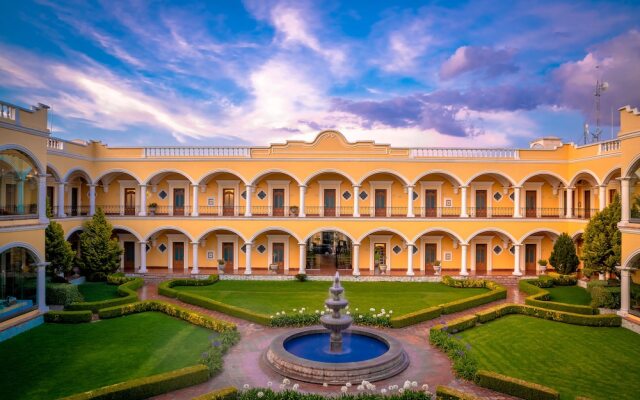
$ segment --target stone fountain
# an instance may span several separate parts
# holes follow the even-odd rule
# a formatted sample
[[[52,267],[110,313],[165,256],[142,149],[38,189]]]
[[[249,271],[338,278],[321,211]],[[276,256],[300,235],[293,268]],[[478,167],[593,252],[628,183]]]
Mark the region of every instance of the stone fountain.
[[[352,316],[340,313],[348,306],[348,302],[344,297],[344,289],[341,285],[337,272],[329,290],[330,296],[325,302],[326,307],[332,311],[321,316],[320,321],[323,327],[308,327],[294,330],[281,335],[274,339],[264,354],[265,362],[282,376],[307,382],[340,385],[350,382],[360,382],[364,380],[372,382],[389,378],[401,372],[409,366],[409,359],[401,344],[393,337],[372,329],[358,328],[350,328],[353,321]]]

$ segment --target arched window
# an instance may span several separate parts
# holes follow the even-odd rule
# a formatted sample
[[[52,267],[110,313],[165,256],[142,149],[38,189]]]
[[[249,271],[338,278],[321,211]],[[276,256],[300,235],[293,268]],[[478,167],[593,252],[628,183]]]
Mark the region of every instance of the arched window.
[[[13,247],[6,250],[0,254],[0,322],[14,317],[18,315],[32,310],[37,307],[37,278],[35,269],[32,265],[36,260],[29,250],[21,247]]]
[[[0,215],[34,215],[38,213],[37,203],[38,201],[38,189],[37,168],[34,162],[25,154],[18,150],[12,149],[9,149],[0,151]]]

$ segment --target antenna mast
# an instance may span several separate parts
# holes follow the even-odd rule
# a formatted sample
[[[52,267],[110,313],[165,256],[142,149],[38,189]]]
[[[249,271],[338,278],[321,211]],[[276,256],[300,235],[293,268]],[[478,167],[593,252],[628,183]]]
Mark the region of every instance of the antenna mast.
[[[597,78],[594,94],[595,100],[594,98],[595,105],[596,127],[594,132],[590,131],[588,123],[585,123],[584,128],[584,144],[587,144],[589,139],[594,143],[599,142],[602,131],[600,123],[601,115],[601,99],[602,93],[606,91],[609,87],[609,84],[599,78]],[[596,69],[600,68],[599,64]]]

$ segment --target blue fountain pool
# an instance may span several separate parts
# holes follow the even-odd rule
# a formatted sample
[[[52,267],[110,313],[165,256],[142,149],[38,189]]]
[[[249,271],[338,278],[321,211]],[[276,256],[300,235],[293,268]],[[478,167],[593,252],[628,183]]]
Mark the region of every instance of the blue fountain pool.
[[[290,353],[301,358],[313,361],[329,363],[344,363],[364,361],[378,357],[385,353],[389,350],[389,346],[383,341],[366,335],[356,334],[349,332],[343,332],[343,351],[339,353],[330,352],[330,332],[322,333],[315,333],[294,337],[285,341],[284,348]]]

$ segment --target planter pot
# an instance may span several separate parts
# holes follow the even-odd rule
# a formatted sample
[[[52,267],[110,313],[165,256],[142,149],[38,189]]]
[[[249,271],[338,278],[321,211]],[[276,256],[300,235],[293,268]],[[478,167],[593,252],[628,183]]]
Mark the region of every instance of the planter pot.
[[[382,274],[386,274],[387,266],[382,264],[379,266],[381,273]]]
[[[222,265],[219,264],[218,267],[218,273],[220,274],[224,274],[225,270],[225,268],[224,264]]]
[[[270,272],[275,273],[277,273],[278,269],[278,264],[270,264],[269,267]]]
[[[442,267],[440,266],[434,266],[436,265],[433,266],[435,273],[435,275],[438,276],[440,275]]]

